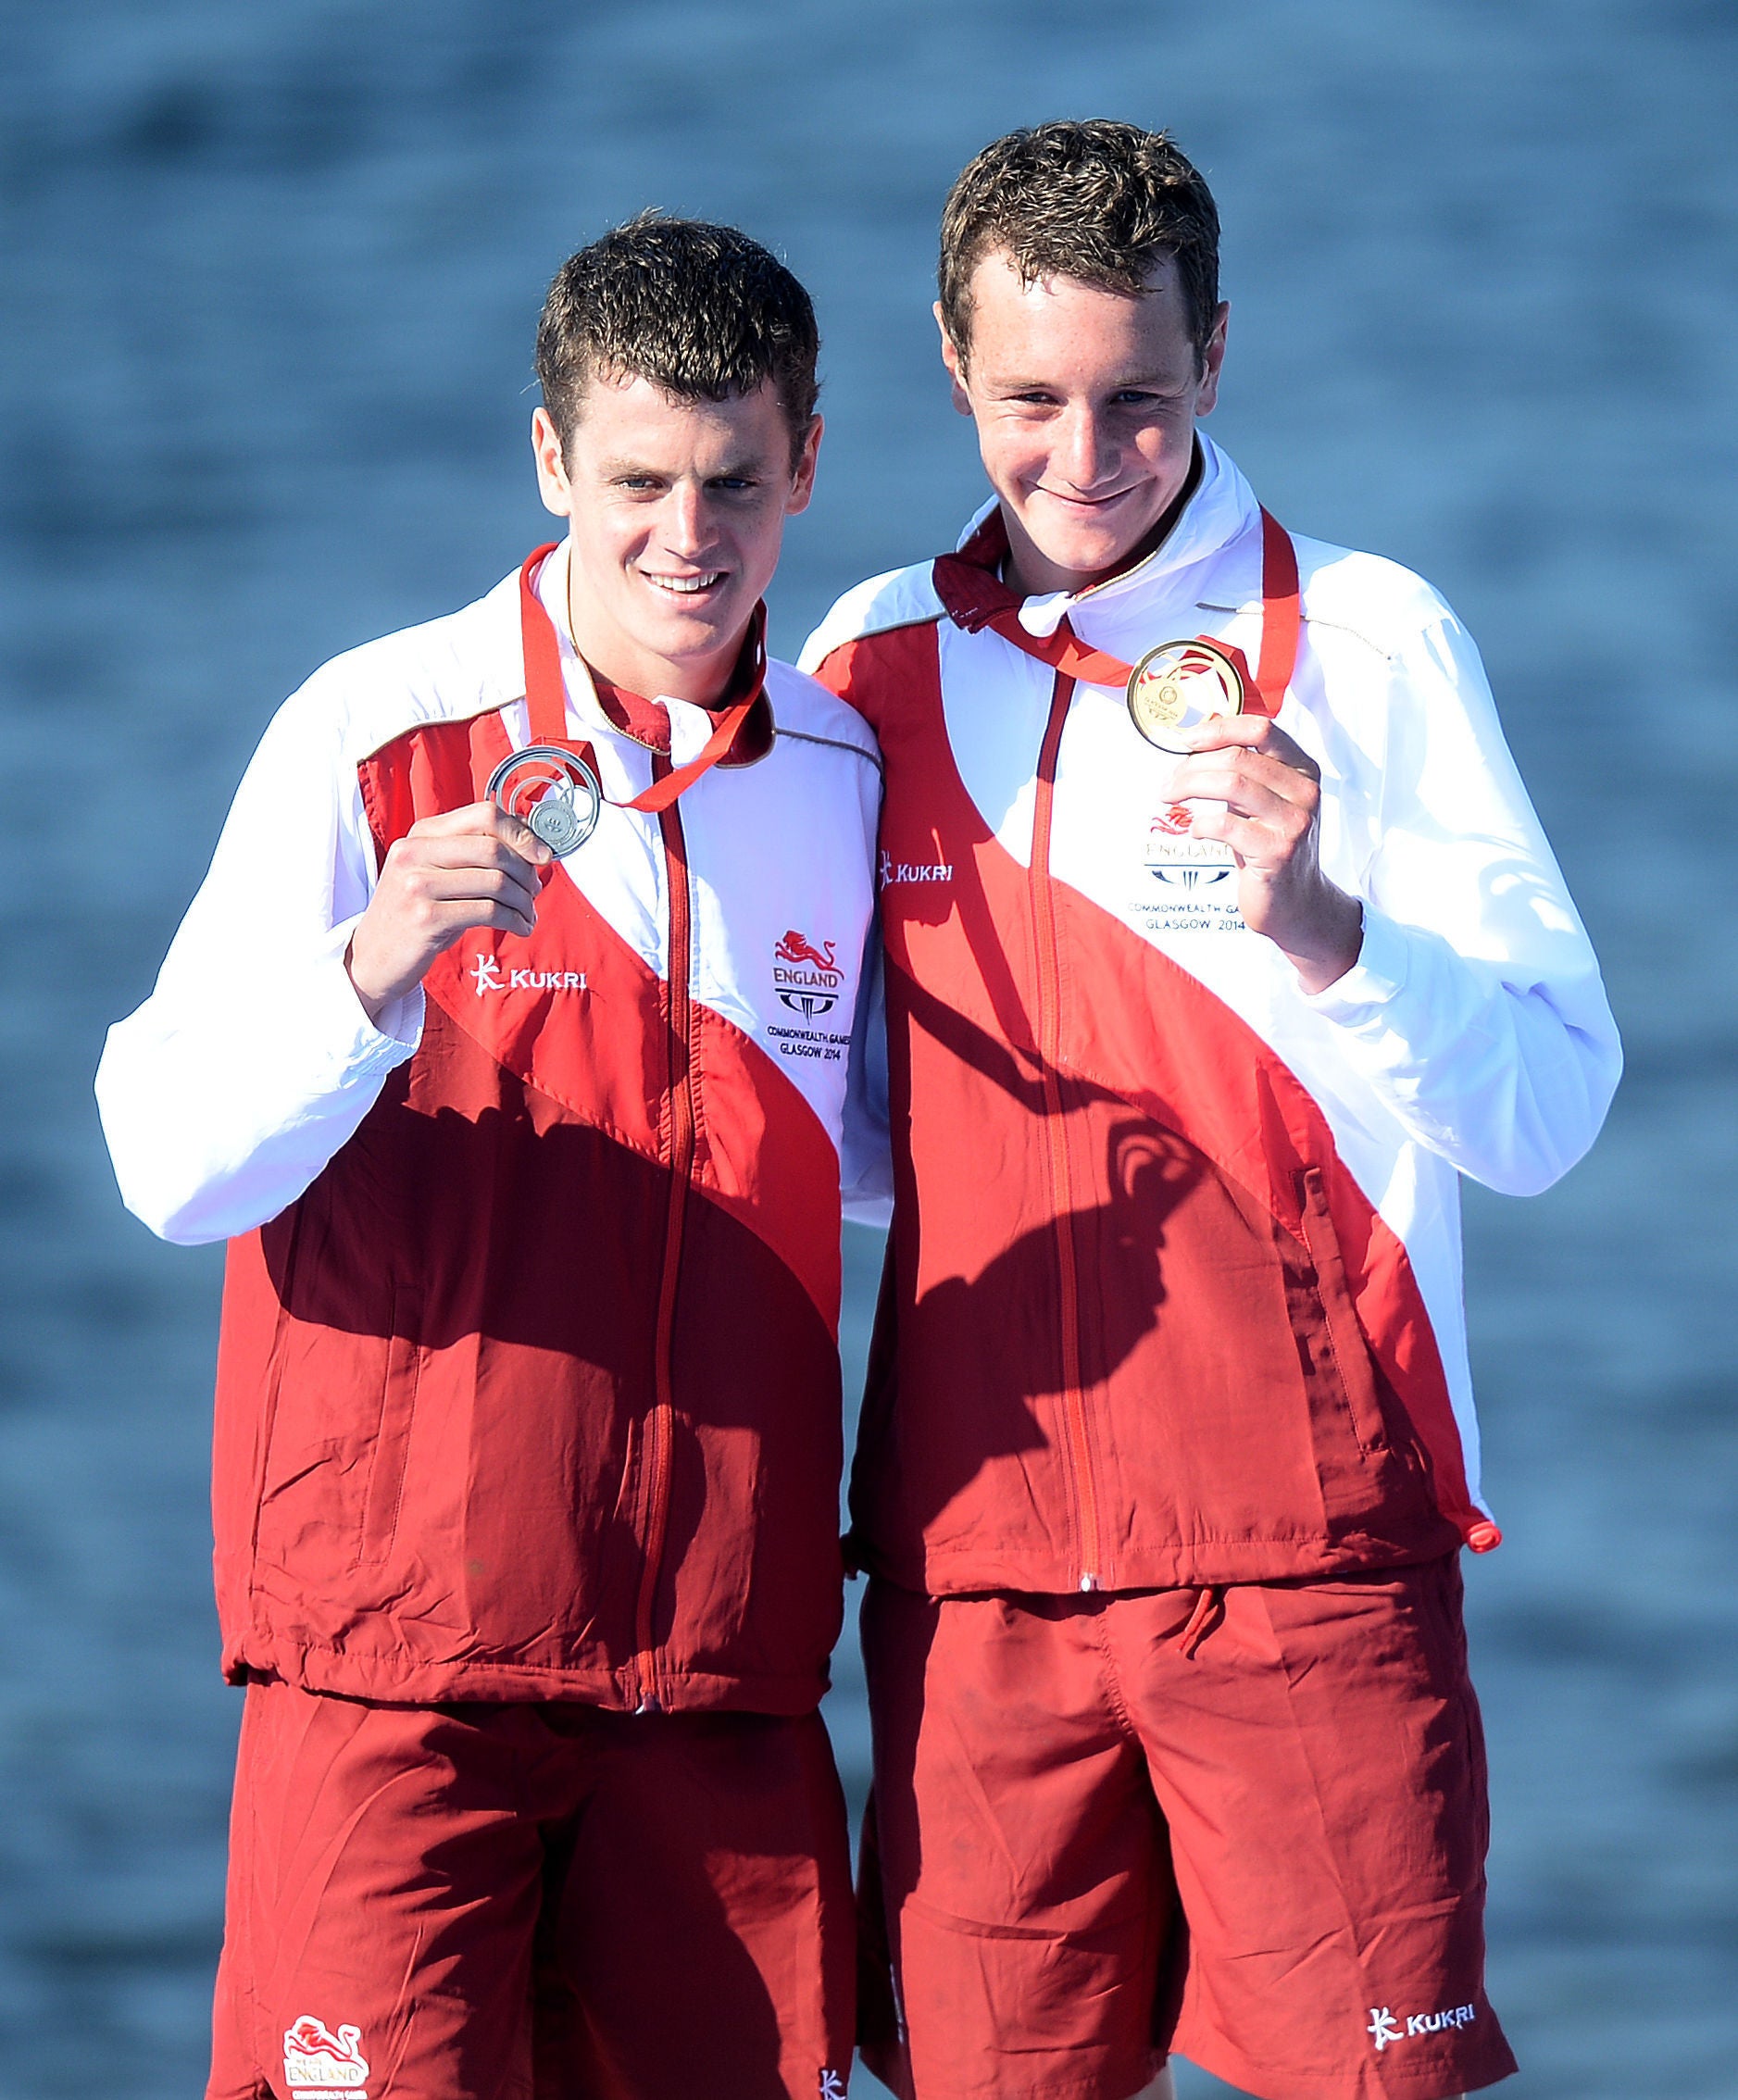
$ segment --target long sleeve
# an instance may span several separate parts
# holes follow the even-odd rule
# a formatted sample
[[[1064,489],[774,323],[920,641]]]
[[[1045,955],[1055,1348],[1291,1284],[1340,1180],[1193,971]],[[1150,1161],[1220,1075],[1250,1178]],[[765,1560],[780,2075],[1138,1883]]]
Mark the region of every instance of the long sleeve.
[[[1346,1055],[1416,1140],[1471,1177],[1507,1194],[1536,1194],[1569,1170],[1596,1136],[1621,1069],[1621,1051],[1593,952],[1501,733],[1487,680],[1471,643],[1446,608],[1390,662],[1380,782],[1360,887],[1365,900],[1364,944],[1357,966],[1308,1004],[1340,1031]]]
[[[266,1222],[301,1194],[361,1123],[393,1069],[415,1052],[423,1021],[420,992],[399,1002],[375,1028],[358,1000],[343,960],[355,925],[371,894],[376,870],[353,765],[344,763],[338,724],[319,678],[283,706],[269,729],[239,788],[208,873],[170,946],[153,994],[137,1011],[110,1030],[96,1080],[98,1106],[125,1205],[161,1237],[185,1244],[223,1239]]]

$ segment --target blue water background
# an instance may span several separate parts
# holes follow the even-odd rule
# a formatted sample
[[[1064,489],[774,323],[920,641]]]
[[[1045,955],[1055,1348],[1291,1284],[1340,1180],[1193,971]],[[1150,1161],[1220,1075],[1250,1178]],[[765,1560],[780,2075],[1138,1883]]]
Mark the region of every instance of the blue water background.
[[[1517,2100],[1738,2095],[1738,1578],[1734,1574],[1734,785],[1736,8],[1715,0],[1221,0],[1215,6],[993,0],[554,6],[540,0],[13,0],[0,10],[0,730],[6,768],[0,1037],[0,2100],[176,2100],[198,2089],[219,1910],[226,1786],[238,1701],[217,1681],[204,1494],[219,1255],[163,1249],[119,1210],[88,1098],[103,1026],[142,997],[273,705],[330,653],[469,600],[544,534],[525,442],[531,332],[544,283],[569,247],[646,203],[735,219],[781,249],[816,294],[827,343],[823,484],[776,584],[774,640],[789,655],[840,587],[945,544],[980,493],[969,432],[947,407],[928,318],[933,219],[947,180],[985,137],[1053,113],[1170,122],[1215,182],[1224,213],[1232,343],[1215,432],[1295,528],[1392,554],[1436,581],[1482,640],[1515,746],[1602,953],[1631,1053],[1625,1089],[1594,1158],[1540,1201],[1469,1200],[1468,1297],[1503,1552],[1469,1567],[1471,1631],[1494,1762],[1491,1985],[1523,2062]],[[831,1719],[854,1790],[867,1754],[855,1664],[843,1656]],[[849,1342],[860,1351],[878,1249],[852,1241]]]

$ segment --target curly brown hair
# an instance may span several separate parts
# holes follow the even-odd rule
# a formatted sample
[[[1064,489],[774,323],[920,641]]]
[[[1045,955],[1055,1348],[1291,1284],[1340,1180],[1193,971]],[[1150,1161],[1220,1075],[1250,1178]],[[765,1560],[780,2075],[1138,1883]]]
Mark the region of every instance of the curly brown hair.
[[[794,463],[813,421],[818,393],[819,334],[810,298],[794,275],[765,248],[734,228],[645,211],[569,257],[550,286],[536,333],[536,370],[545,406],[566,446],[580,418],[586,385],[600,373],[644,377],[677,399],[719,401],[772,380],[791,431]]]
[[[938,284],[944,324],[963,363],[969,352],[971,315],[970,281],[976,267],[989,253],[1005,252],[1026,285],[1054,274],[1134,296],[1145,294],[1151,271],[1162,257],[1174,256],[1198,363],[1205,359],[1219,305],[1219,215],[1207,182],[1167,134],[1110,119],[1057,120],[1009,132],[982,148],[955,181],[942,216]]]

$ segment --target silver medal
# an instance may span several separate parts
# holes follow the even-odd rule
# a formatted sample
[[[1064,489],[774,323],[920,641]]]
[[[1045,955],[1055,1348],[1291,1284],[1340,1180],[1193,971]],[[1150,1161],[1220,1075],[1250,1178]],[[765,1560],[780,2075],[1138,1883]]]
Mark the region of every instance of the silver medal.
[[[564,857],[584,844],[598,823],[603,799],[597,776],[583,757],[554,745],[531,745],[513,754],[495,768],[487,783],[487,794],[506,811],[521,819],[557,857]]]

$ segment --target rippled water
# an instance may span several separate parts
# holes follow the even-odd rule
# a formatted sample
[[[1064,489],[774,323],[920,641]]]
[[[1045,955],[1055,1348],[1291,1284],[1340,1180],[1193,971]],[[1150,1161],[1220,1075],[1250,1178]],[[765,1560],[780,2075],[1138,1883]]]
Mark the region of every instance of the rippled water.
[[[1233,348],[1215,431],[1289,523],[1406,559],[1441,584],[1484,644],[1513,739],[1607,962],[1632,1061],[1606,1140],[1563,1188],[1531,1205],[1471,1200],[1469,1289],[1494,1494],[1510,1543],[1469,1571],[1474,1646],[1494,1756],[1492,1981],[1535,2098],[1738,2095],[1738,1579],[1734,1575],[1733,1185],[1734,600],[1734,110],[1738,17],[1729,0],[1331,0],[1132,7],[1098,0],[556,7],[528,0],[280,0],[269,8],[196,0],[1,6],[0,731],[7,774],[0,1053],[10,1108],[0,1139],[0,2099],[196,2091],[219,1911],[225,1787],[237,1701],[217,1682],[203,1492],[218,1256],[162,1249],[119,1212],[88,1100],[102,1026],[143,995],[256,735],[279,697],[335,649],[474,596],[543,532],[525,446],[531,336],[544,281],[571,245],[646,202],[736,219],[785,251],[820,306],[831,426],[819,499],[792,535],[774,631],[787,654],[839,586],[942,544],[978,496],[974,457],[937,381],[927,311],[933,217],[947,179],[986,136],[1051,113],[1169,120],[1214,180],[1225,215]],[[865,1739],[848,1656],[833,1720],[855,1784]],[[877,1249],[851,1245],[858,1341]]]

